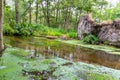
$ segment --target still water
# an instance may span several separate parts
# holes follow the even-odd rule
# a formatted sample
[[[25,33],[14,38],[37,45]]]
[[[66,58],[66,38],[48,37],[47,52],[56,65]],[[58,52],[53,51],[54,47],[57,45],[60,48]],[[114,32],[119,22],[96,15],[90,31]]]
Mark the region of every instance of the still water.
[[[13,45],[11,46],[21,48],[26,50],[30,50],[33,56],[36,57],[40,55],[41,54],[46,58],[53,57],[51,56],[56,56],[62,58],[72,61],[79,62],[79,61],[91,64],[103,65],[104,66],[116,69],[120,69],[120,56],[118,55],[114,55],[108,54],[105,52],[91,49],[82,47],[81,46],[69,44],[60,42],[60,41],[48,39],[40,37],[24,37],[26,38],[20,37],[16,37],[4,36],[4,41],[8,44]]]

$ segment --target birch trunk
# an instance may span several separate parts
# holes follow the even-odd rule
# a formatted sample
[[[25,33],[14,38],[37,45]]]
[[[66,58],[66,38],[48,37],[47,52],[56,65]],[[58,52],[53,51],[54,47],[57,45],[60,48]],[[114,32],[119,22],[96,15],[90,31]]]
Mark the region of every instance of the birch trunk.
[[[1,53],[4,48],[3,39],[3,21],[4,9],[3,10],[4,5],[3,2],[5,1],[1,0],[0,1],[0,51]]]

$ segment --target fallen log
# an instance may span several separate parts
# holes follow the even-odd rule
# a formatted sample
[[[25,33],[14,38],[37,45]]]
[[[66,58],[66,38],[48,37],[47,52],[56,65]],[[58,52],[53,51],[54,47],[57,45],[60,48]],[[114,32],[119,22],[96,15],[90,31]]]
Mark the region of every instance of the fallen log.
[[[107,21],[100,23],[96,23],[88,13],[87,15],[86,15],[82,17],[81,18],[78,24],[78,39],[83,39],[84,37],[83,33],[84,34],[91,34],[96,35],[99,39],[101,41],[108,41],[110,43],[114,43],[112,44],[116,43],[120,43],[120,20],[108,21]]]

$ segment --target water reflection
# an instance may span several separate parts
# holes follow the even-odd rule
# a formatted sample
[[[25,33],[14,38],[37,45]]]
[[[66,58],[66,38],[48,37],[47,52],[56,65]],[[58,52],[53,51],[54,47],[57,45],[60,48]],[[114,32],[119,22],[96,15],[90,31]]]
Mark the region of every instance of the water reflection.
[[[39,58],[40,53],[41,54],[46,58],[50,58],[51,56],[55,56],[59,57],[72,61],[80,61],[88,63],[103,65],[109,67],[117,69],[120,69],[120,56],[116,55],[107,54],[106,52],[94,50],[86,48],[84,48],[80,46],[76,45],[77,46],[58,42],[59,41],[50,40],[42,38],[26,38],[26,39],[15,37],[4,37],[6,42],[10,44],[15,47],[24,48],[22,49],[29,50],[30,52],[30,53],[29,57],[32,58],[34,57]]]

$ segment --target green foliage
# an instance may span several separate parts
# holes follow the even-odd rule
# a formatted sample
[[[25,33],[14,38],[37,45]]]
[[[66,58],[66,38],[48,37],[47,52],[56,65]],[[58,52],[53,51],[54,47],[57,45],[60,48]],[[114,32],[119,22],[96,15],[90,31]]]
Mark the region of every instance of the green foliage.
[[[35,29],[37,30],[34,31],[34,35],[37,36],[41,36],[39,35],[46,36],[58,36],[58,37],[63,35],[64,34],[71,38],[77,38],[77,32],[72,30],[65,30],[61,28],[53,28],[42,25],[36,25]]]
[[[42,24],[46,25],[50,27],[58,28],[59,27],[63,28],[67,30],[69,26],[74,29],[75,29],[76,26],[78,21],[79,21],[80,16],[87,13],[93,13],[94,16],[95,14],[95,18],[102,18],[98,15],[100,14],[101,16],[100,10],[102,10],[98,8],[103,7],[103,10],[104,10],[107,5],[107,1],[105,0],[64,0],[66,1],[62,0],[20,0],[18,4],[18,14],[20,15],[16,15],[15,9],[15,5],[10,4],[9,6],[7,1],[6,3],[5,10],[5,17],[4,21],[5,23],[9,23],[11,27],[16,27],[15,25],[11,24],[16,22],[16,16],[18,16],[20,17],[20,21],[19,23],[23,22],[26,23],[31,19],[32,23],[31,24],[40,22],[40,24]],[[25,33],[24,35],[30,34],[28,30],[28,33],[25,29]],[[28,16],[30,13],[31,11],[32,18],[29,17],[31,16]],[[30,4],[33,4],[33,2],[35,6],[31,6],[30,8]],[[37,4],[39,4],[40,7],[37,8]],[[16,0],[12,0],[12,3],[16,2],[14,1]],[[42,5],[43,3],[44,5],[44,6]],[[35,19],[36,17],[37,21]],[[40,12],[38,11],[41,10]],[[35,12],[36,14],[33,13]]]
[[[18,24],[15,28],[11,27],[9,24],[4,24],[4,29],[3,30],[4,34],[8,35],[12,35],[27,36],[32,36],[30,35],[39,36],[59,36],[57,37],[64,35],[66,35],[70,38],[77,38],[77,36],[76,31],[70,30],[72,29],[66,30],[65,30],[61,28],[54,28],[45,26],[41,24],[31,24],[25,23],[22,23]]]
[[[97,43],[99,39],[95,36],[91,34],[84,34],[84,39],[83,37],[82,42],[86,43],[93,44]]]
[[[87,13],[92,13],[93,17],[94,15],[95,20],[99,22],[105,20],[119,18],[120,12],[120,4],[118,4],[113,8],[110,6],[108,9],[108,1],[104,0],[64,0],[27,0],[20,0],[18,6],[18,10],[19,15],[16,15],[15,8],[14,10],[15,5],[10,5],[10,7],[7,3],[9,2],[6,2],[5,8],[4,12],[5,10],[4,22],[10,25],[10,27],[6,29],[4,29],[4,33],[11,34],[26,36],[33,35],[38,36],[42,35],[44,36],[48,35],[55,36],[60,36],[64,34],[71,38],[76,38],[76,32],[70,32],[66,30],[70,28],[75,30],[78,27],[76,27],[81,15],[83,15]],[[16,23],[16,16],[19,16],[20,18],[19,24],[16,27],[15,21]],[[30,7],[30,3],[35,4],[35,6],[31,6],[31,9]],[[31,19],[29,15],[31,11],[32,18]],[[39,4],[40,8],[39,6],[37,10],[37,4]],[[32,22],[28,24],[28,23],[30,20],[30,18]],[[33,26],[33,23],[37,23],[35,24]],[[14,31],[10,30],[13,29],[14,29]],[[14,0],[12,1],[14,4]],[[38,11],[41,10],[40,12]],[[33,13],[35,12],[36,14]],[[36,20],[37,18],[37,22]],[[42,5],[43,4],[45,5]],[[20,5],[22,6],[19,6]],[[39,23],[41,24],[38,24]],[[44,25],[41,25],[42,24]],[[50,28],[51,27],[53,28]]]
[[[31,24],[24,23],[22,23],[16,26],[16,30],[15,34],[17,35],[28,36],[33,34],[34,28],[34,26],[33,28]]]
[[[49,36],[61,36],[62,34],[61,30],[62,31],[61,29],[53,28],[48,27],[43,25],[36,25],[36,27],[34,33],[35,36],[41,36],[39,35],[46,36],[48,35]]]
[[[114,78],[107,76],[109,75],[101,74],[97,74],[91,73],[89,74],[88,75],[87,80],[116,80]],[[102,75],[104,76],[101,76]]]
[[[9,26],[10,27],[5,27],[4,32],[4,33],[11,34],[26,36],[34,35],[37,36],[43,35],[44,36],[48,35],[53,36],[60,36],[64,34],[71,38],[76,38],[76,32],[72,31],[68,31],[69,28],[75,30],[77,27],[77,22],[78,22],[81,15],[88,13],[92,13],[95,19],[99,21],[100,20],[104,20],[109,18],[113,19],[119,16],[119,5],[117,5],[116,9],[111,9],[113,10],[107,8],[108,5],[106,0],[64,0],[27,0],[20,0],[18,4],[18,14],[20,15],[16,15],[15,5],[10,5],[6,4],[9,2],[6,2],[5,8],[5,12],[4,21],[6,25],[6,22]],[[16,23],[16,18],[17,16],[20,17],[19,24]],[[34,2],[35,6],[30,7],[30,3],[33,4]],[[31,12],[32,17],[28,16],[30,13]],[[40,7],[36,7],[38,3]],[[30,21],[31,19],[31,23],[27,23]],[[12,1],[14,4],[14,0]],[[13,28],[14,30],[14,31],[12,30]],[[38,11],[41,10],[40,12]],[[33,13],[35,12],[36,14]],[[35,23],[37,24],[34,24]],[[41,24],[38,24],[39,23]],[[44,25],[41,25],[42,24]]]
[[[62,34],[60,31],[55,28],[55,29],[50,28],[50,30],[48,30],[48,35],[55,36],[61,36]]]
[[[11,35],[15,33],[15,30],[8,24],[4,24],[3,29],[3,33],[7,35]]]
[[[69,31],[67,34],[68,37],[76,39],[74,38],[77,38],[77,32],[73,31]]]

